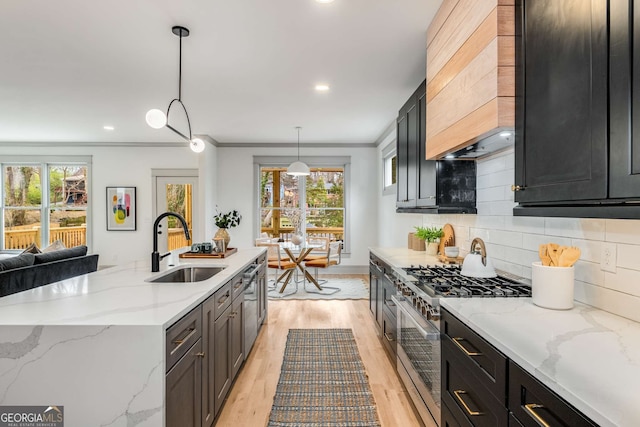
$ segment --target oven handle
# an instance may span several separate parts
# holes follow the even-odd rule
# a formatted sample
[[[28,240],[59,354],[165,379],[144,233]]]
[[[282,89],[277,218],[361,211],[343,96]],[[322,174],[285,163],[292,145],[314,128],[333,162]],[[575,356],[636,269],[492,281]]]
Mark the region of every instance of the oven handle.
[[[428,340],[440,340],[440,331],[432,323],[421,317],[418,313],[408,301],[404,299],[399,299],[395,296],[391,296],[391,298],[396,305],[402,312],[416,327],[422,336],[424,338]]]

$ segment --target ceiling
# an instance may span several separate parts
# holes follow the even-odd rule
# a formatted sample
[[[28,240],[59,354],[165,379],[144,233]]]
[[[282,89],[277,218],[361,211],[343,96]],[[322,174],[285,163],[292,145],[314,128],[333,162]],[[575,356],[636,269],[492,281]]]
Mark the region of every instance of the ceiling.
[[[70,0],[12,0],[3,2],[0,25],[5,35],[0,41],[0,142],[168,143],[181,140],[168,129],[155,130],[146,125],[145,114],[151,107],[166,110],[171,99],[178,97],[178,38],[171,31],[172,25],[185,25],[192,33],[183,40],[183,69],[182,100],[189,112],[193,134],[205,134],[222,143],[282,143],[297,141],[295,126],[302,126],[301,143],[362,144],[375,142],[392,123],[401,105],[424,79],[426,29],[442,0],[339,0],[325,5],[312,0],[117,0],[102,1]],[[180,111],[172,108],[170,123],[181,130],[187,131]],[[317,93],[313,88],[318,82],[330,85],[328,93]],[[114,131],[103,130],[104,125],[114,126]]]

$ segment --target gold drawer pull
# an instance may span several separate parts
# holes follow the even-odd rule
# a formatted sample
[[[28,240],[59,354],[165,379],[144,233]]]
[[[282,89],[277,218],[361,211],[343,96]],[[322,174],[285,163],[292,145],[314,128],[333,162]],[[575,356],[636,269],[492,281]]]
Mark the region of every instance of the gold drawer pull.
[[[539,404],[527,404],[523,406],[527,412],[541,425],[544,427],[550,427],[550,425],[539,416],[535,411],[535,409],[540,408],[544,408],[544,406]]]
[[[203,352],[199,352],[194,355],[197,357],[205,357],[205,353]]]
[[[471,352],[464,347],[460,342],[460,341],[464,341],[466,339],[459,337],[454,337],[456,338],[452,338],[453,342],[468,356],[480,356],[483,354],[480,352]]]
[[[385,331],[384,336],[389,342],[393,342],[394,340],[395,339],[391,338],[390,337]]]
[[[470,416],[477,416],[482,415],[482,412],[476,411],[472,411],[469,407],[464,401],[461,396],[463,394],[467,394],[467,392],[463,390],[455,390],[454,393],[455,396]]]
[[[229,293],[227,290],[227,293],[222,297],[218,299],[218,304],[220,305],[224,303],[229,297]]]
[[[195,332],[195,328],[190,328],[186,331],[187,333],[183,338],[174,340],[173,343],[177,345],[181,345],[191,337]]]

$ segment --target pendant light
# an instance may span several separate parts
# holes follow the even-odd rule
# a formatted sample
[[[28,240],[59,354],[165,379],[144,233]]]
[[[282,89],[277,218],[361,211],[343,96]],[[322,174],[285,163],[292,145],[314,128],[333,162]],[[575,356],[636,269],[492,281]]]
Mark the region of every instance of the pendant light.
[[[287,169],[287,174],[294,176],[310,176],[310,171],[309,167],[305,163],[300,161],[300,131],[301,127],[296,127],[298,136],[297,147],[298,154],[297,155],[297,161],[291,163]]]
[[[181,100],[182,51],[182,37],[189,37],[189,30],[181,26],[173,26],[172,33],[179,37],[179,68],[178,91],[178,98],[173,99],[169,104],[166,114],[162,111],[158,109],[152,109],[147,112],[146,117],[146,121],[149,126],[155,129],[159,129],[163,127],[167,127],[187,141],[188,141],[192,151],[199,153],[205,149],[205,144],[203,140],[199,138],[193,138],[191,128],[189,117],[186,108]],[[168,121],[172,105],[177,102],[181,106],[184,111],[187,120],[188,130],[188,136],[171,126]]]

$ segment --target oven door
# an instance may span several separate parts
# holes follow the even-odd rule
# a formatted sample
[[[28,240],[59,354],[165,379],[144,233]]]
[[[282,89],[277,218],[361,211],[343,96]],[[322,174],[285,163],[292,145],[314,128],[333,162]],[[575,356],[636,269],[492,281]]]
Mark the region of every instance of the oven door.
[[[418,313],[410,302],[401,297],[392,296],[392,300],[396,303],[397,309],[397,370],[425,424],[429,425],[434,421],[440,426],[441,408],[440,388],[441,383],[440,332],[436,325],[427,320]]]

